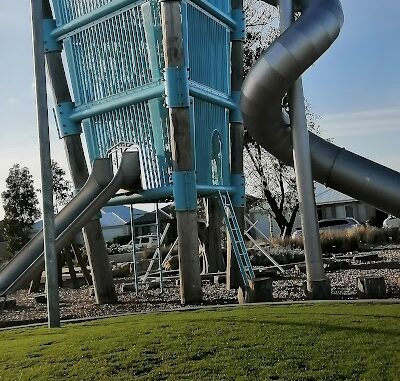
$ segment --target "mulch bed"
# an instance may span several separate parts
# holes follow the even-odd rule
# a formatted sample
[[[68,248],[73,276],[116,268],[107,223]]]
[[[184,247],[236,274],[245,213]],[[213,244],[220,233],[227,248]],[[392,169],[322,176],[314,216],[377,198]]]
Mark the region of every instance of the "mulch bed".
[[[174,281],[166,282],[163,293],[158,289],[149,289],[147,285],[143,285],[137,296],[134,292],[121,292],[122,283],[132,282],[131,278],[115,279],[119,303],[113,304],[97,305],[92,294],[89,286],[84,286],[78,289],[60,289],[60,306],[62,319],[72,319],[123,314],[139,312],[164,311],[181,307],[179,295],[179,288]],[[331,279],[332,291],[332,299],[357,299],[357,278],[363,276],[385,276],[388,298],[400,298],[400,268],[385,268],[385,263],[400,262],[400,249],[385,248],[374,251],[379,254],[379,261],[367,262],[368,266],[347,269],[329,272],[327,276]],[[46,321],[46,304],[36,303],[33,295],[28,295],[26,290],[20,290],[7,298],[16,300],[16,307],[0,310],[0,327],[4,327]],[[303,284],[305,280],[305,274],[299,274],[292,268],[283,275],[273,281],[273,296],[275,301],[294,301],[305,300],[303,289]],[[209,281],[203,281],[203,305],[220,305],[237,303],[236,290],[226,290],[225,284],[214,284]],[[373,268],[372,263],[376,263],[378,268]]]

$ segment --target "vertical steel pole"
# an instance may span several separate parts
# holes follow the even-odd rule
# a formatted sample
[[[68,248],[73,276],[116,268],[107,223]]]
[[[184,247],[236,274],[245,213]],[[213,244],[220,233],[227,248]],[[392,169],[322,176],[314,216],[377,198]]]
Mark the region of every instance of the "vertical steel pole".
[[[133,207],[131,203],[130,206],[130,223],[131,231],[132,249],[133,271],[134,275],[135,293],[137,296],[138,292],[138,283],[137,266],[136,257],[135,236],[135,232],[133,211]]]
[[[164,291],[163,286],[163,279],[162,260],[160,246],[161,246],[160,237],[160,229],[159,210],[159,205],[160,204],[156,203],[156,215],[155,213],[156,218],[157,240],[157,246],[159,263],[160,279],[159,281],[160,285],[160,289],[162,293]]]
[[[55,246],[55,237],[52,175],[48,115],[47,103],[46,80],[44,49],[43,25],[42,23],[43,17],[42,0],[31,0],[32,36],[36,100],[37,120],[39,139],[42,189],[44,236],[45,264],[46,278],[48,322],[49,328],[60,327],[59,293],[58,286],[57,253]]]
[[[323,265],[317,217],[311,164],[308,129],[305,110],[303,89],[301,76],[295,83],[289,93],[289,97],[290,117],[292,129],[293,149],[293,154],[301,216],[302,231],[304,244],[305,258],[307,273],[307,290],[310,297],[318,299],[330,296],[330,286],[329,281],[326,277]],[[280,0],[279,4],[281,28],[281,34],[291,25],[294,20],[294,11],[293,0]]]
[[[232,183],[238,187],[240,183],[244,181],[243,172],[244,127],[238,105],[238,109],[230,113],[231,160],[231,167]],[[239,98],[244,77],[244,73],[243,64],[245,31],[237,30],[231,44],[231,88],[232,94],[239,102]],[[242,284],[242,280],[240,272],[232,246],[229,233],[227,236],[227,252],[226,275],[226,283],[227,289],[237,288]],[[242,186],[241,193],[242,198],[236,196],[232,198],[235,213],[242,235],[244,234],[245,197],[244,190]],[[243,0],[232,0],[232,12],[242,12],[242,17],[244,17],[243,8]]]

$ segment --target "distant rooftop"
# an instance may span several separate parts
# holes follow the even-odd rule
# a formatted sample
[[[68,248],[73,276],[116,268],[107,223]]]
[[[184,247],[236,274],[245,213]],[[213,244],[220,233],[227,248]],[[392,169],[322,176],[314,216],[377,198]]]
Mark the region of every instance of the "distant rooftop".
[[[102,227],[106,227],[124,225],[130,223],[130,208],[122,205],[123,206],[107,206],[101,209],[101,215],[100,222]],[[133,208],[133,213],[134,219],[140,218],[147,212],[140,209]],[[43,229],[43,221],[39,220],[32,225],[32,230],[37,231]]]
[[[351,202],[358,201],[355,199],[345,194],[330,188],[318,183],[314,183],[316,184],[315,193],[316,204],[319,205],[333,204]]]

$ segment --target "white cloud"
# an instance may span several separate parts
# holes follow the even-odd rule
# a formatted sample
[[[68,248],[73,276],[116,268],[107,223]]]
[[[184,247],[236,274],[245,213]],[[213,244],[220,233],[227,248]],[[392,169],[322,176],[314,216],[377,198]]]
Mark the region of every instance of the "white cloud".
[[[7,104],[11,105],[12,106],[16,105],[19,101],[18,99],[14,97],[11,97],[7,99]]]
[[[374,135],[387,134],[396,132],[400,132],[400,109],[383,109],[378,110],[374,110],[340,114],[333,114],[322,117],[321,124],[326,134],[330,136],[337,137],[363,135]]]

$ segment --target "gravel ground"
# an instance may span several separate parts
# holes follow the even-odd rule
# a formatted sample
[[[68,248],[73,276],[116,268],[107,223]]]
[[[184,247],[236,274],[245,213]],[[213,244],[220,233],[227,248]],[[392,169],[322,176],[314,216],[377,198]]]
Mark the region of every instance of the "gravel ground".
[[[78,289],[60,289],[60,305],[62,319],[80,318],[138,312],[145,312],[166,310],[180,308],[179,289],[174,282],[167,282],[163,293],[158,289],[149,289],[145,285],[138,295],[133,292],[121,293],[121,283],[131,282],[131,279],[116,279],[116,288],[118,292],[119,304],[96,305],[87,285]],[[357,299],[357,278],[361,276],[384,276],[386,281],[388,297],[400,299],[400,268],[394,269],[384,268],[387,263],[400,263],[400,248],[385,248],[374,252],[379,254],[381,261],[364,263],[365,267],[382,267],[369,269],[355,268],[329,272],[328,276],[331,280],[333,299]],[[46,305],[37,303],[32,295],[27,295],[26,289],[13,294],[7,299],[15,299],[17,304],[15,308],[0,311],[0,327],[33,322],[46,321]],[[284,276],[273,281],[273,298],[278,301],[291,300],[295,301],[304,300],[303,285],[305,278],[305,274],[298,274],[294,269],[286,272]],[[203,305],[220,305],[237,303],[235,291],[225,289],[223,284],[214,285],[207,281],[203,283]]]

